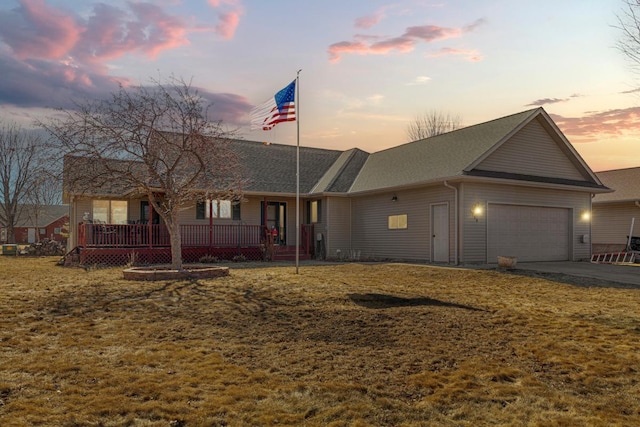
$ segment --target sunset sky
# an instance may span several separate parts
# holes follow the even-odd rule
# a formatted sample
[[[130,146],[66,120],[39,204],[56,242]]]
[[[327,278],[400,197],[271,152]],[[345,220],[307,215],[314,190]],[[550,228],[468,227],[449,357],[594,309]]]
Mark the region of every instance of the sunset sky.
[[[247,139],[288,144],[296,143],[296,123],[282,123],[269,132],[250,131],[249,111],[294,80],[300,68],[300,145],[336,149],[360,148],[370,153],[407,142],[406,127],[418,115],[433,109],[459,115],[465,127],[542,105],[594,171],[640,166],[640,74],[632,72],[630,64],[616,46],[620,36],[616,16],[623,12],[623,0],[400,0],[393,2],[370,0],[335,0],[313,1],[287,0],[155,0],[150,2],[110,0],[2,0],[0,10],[0,119],[28,124],[52,107],[72,108],[73,101],[104,97],[115,90],[118,81],[126,85],[147,84],[173,75],[191,81],[212,104],[212,116]]]

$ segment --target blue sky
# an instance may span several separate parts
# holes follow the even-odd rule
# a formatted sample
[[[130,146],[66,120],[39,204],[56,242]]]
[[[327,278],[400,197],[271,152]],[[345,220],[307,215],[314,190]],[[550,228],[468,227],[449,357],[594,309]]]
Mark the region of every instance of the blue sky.
[[[113,0],[100,3],[89,0],[4,0],[0,5],[0,118],[26,123],[46,113],[48,107],[71,107],[71,100],[102,97],[115,89],[115,83],[144,84],[173,75],[192,81],[213,104],[213,114],[248,139],[295,144],[296,124],[284,122],[268,132],[249,130],[249,111],[292,81],[301,68],[299,109],[301,145],[341,149],[356,147],[372,152],[407,142],[406,127],[416,116],[432,109],[458,114],[466,126],[539,106],[543,106],[594,171],[640,165],[640,155],[634,154],[640,142],[640,75],[634,75],[624,56],[615,47],[621,32],[614,27],[623,7],[622,0],[481,0],[318,1],[270,0],[163,0],[146,2]]]

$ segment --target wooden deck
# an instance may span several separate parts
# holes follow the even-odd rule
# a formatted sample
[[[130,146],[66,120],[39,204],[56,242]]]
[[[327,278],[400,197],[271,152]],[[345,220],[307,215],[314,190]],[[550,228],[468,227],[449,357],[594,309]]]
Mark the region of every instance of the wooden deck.
[[[129,263],[148,264],[169,263],[171,258],[169,232],[164,225],[152,224],[110,224],[82,223],[78,226],[78,245],[69,255],[82,265],[104,264],[113,265],[121,265]],[[205,256],[214,257],[220,260],[235,260],[264,261],[295,259],[295,246],[279,245],[264,226],[258,225],[182,225],[181,229],[183,262],[188,263],[198,262]],[[300,259],[311,259],[314,250],[313,225],[302,224],[301,229],[301,240],[299,252]]]

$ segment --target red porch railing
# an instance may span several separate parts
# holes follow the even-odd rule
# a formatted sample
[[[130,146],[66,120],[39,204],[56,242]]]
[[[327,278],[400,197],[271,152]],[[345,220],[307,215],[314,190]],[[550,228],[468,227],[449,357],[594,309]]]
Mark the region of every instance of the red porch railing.
[[[170,262],[170,238],[166,226],[155,224],[113,224],[79,223],[78,228],[78,249],[82,252],[81,263],[96,263],[115,264],[128,262],[128,257],[135,253],[143,263]],[[287,259],[295,254],[293,246],[286,247],[274,244],[273,237],[266,227],[259,225],[181,225],[181,232],[183,261],[188,262],[197,262],[203,255],[211,255],[221,259],[232,259],[238,255],[244,255],[247,259],[262,260]],[[300,255],[307,259],[313,255],[315,242],[312,225],[301,225]]]
[[[165,247],[170,246],[170,238],[166,226],[156,224],[152,225],[144,224],[106,224],[80,223],[78,229],[78,246],[85,247],[135,248],[142,247]],[[263,243],[264,227],[259,225],[181,225],[181,231],[182,245],[192,247],[219,247],[258,246]]]

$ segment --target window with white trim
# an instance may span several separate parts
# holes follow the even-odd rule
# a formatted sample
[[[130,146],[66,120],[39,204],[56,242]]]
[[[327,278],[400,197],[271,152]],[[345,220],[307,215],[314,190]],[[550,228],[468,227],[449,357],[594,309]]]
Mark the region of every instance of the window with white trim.
[[[94,222],[99,222],[111,224],[126,224],[128,217],[128,202],[125,200],[93,200],[92,213],[92,218]]]
[[[209,218],[211,213],[213,218],[226,219],[232,219],[232,208],[231,201],[227,200],[207,200],[202,202],[197,202],[196,207],[196,219],[205,219]],[[211,209],[210,206],[210,202],[212,202]]]

